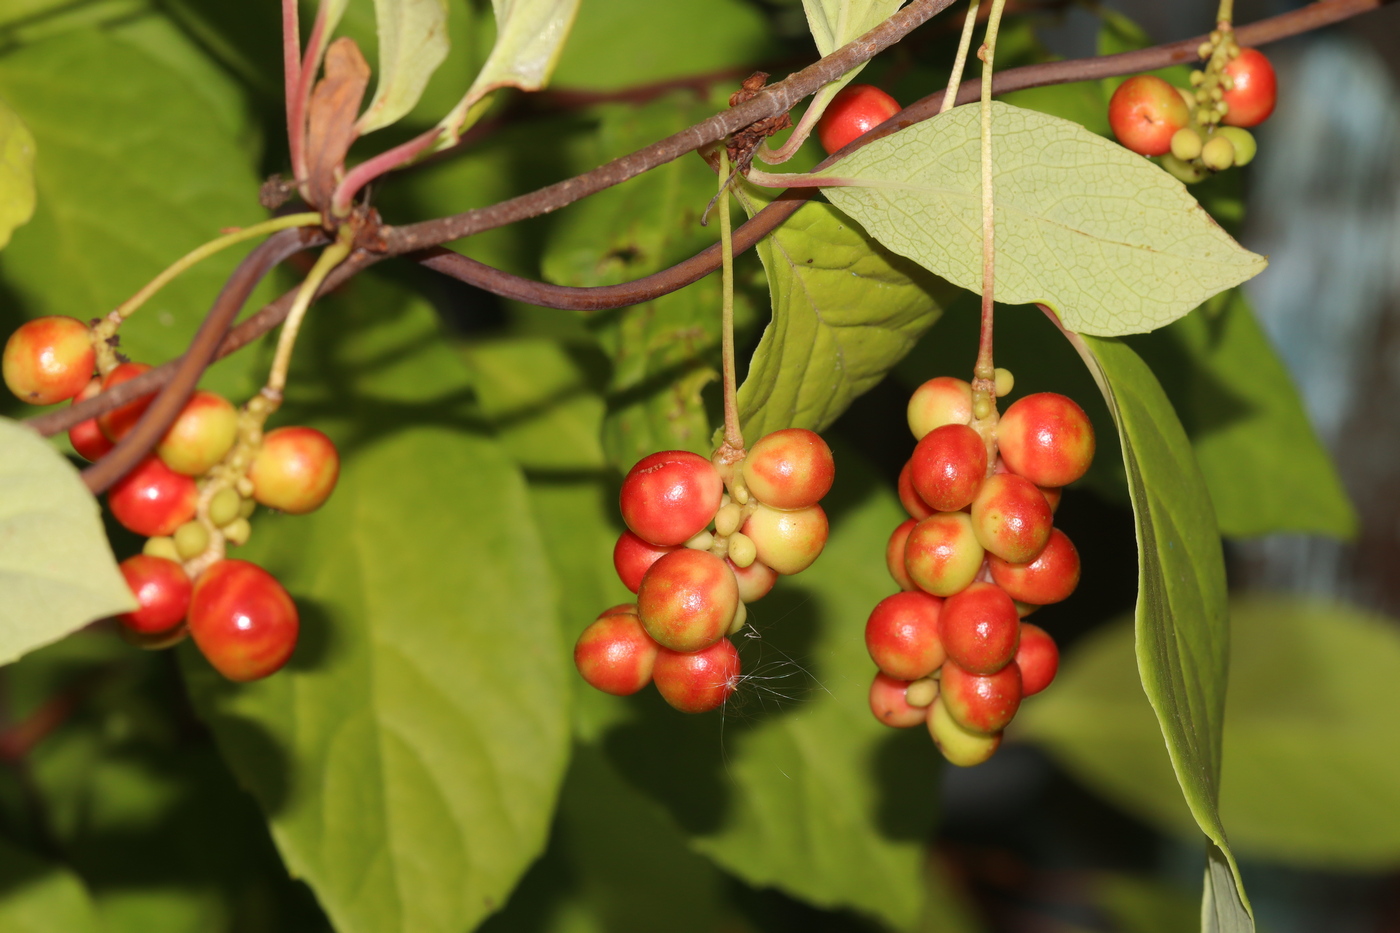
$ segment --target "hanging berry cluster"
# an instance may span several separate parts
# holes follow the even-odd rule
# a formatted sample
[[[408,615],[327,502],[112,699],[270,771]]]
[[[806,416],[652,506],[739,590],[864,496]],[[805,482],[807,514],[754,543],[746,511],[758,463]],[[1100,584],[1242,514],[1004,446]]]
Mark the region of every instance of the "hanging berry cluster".
[[[608,609],[583,631],[574,650],[575,665],[588,684],[613,695],[631,695],[653,681],[665,701],[682,712],[698,713],[720,707],[735,689],[740,677],[740,657],[730,638],[747,623],[747,604],[767,595],[779,576],[803,572],[820,554],[828,537],[828,520],[819,502],[832,486],[835,462],[825,441],[809,430],[794,428],[770,433],[744,453],[724,446],[710,460],[688,451],[660,451],[638,461],[625,476],[620,495],[620,510],[626,527],[614,549],[614,565],[621,580],[638,600]]]
[[[189,635],[210,663],[229,680],[246,681],[266,676],[283,667],[295,647],[300,623],[296,606],[282,585],[268,572],[247,561],[225,558],[226,547],[245,544],[252,530],[248,520],[258,504],[296,514],[314,511],[330,496],[339,475],[339,458],[333,443],[323,433],[307,427],[282,427],[264,434],[263,425],[277,404],[267,393],[256,395],[240,410],[219,394],[197,390],[151,454],[111,487],[106,504],[122,526],[147,538],[142,553],[124,560],[119,567],[139,607],[117,618],[124,636],[145,648],[167,648]],[[9,337],[2,356],[5,384],[23,401],[42,405],[85,400],[150,371],[148,364],[119,360],[108,341],[116,321],[101,321],[90,327],[66,315],[29,320]],[[90,462],[102,458],[133,429],[155,397],[153,392],[72,427],[68,435],[75,451]]]
[[[956,377],[936,377],[916,389],[908,405],[908,421],[918,444],[899,476],[899,498],[911,517],[896,528],[886,549],[888,568],[902,591],[881,601],[870,615],[865,634],[867,649],[879,669],[869,695],[871,710],[879,721],[896,728],[926,723],[936,745],[950,762],[964,766],[979,764],[993,754],[1022,699],[1048,687],[1058,667],[1058,651],[1052,638],[1037,626],[1019,621],[1039,606],[1065,600],[1079,583],[1080,567],[1076,548],[1052,522],[1062,487],[1082,476],[1091,462],[1095,444],[1091,424],[1081,408],[1062,394],[1037,393],[1014,402],[996,424],[994,445],[974,428],[972,386]],[[998,370],[998,395],[1010,391],[1010,373]]]

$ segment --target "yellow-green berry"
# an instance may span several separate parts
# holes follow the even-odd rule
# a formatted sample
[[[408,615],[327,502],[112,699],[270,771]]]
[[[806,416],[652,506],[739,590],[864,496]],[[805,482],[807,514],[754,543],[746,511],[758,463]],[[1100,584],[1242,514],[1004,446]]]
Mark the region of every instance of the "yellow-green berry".
[[[208,510],[210,521],[217,527],[222,527],[239,518],[243,500],[234,489],[226,487],[219,490],[210,500]]]
[[[1234,165],[1243,166],[1251,162],[1257,152],[1257,141],[1251,133],[1240,127],[1226,126],[1218,129],[1215,134],[1229,140],[1234,148]]]
[[[1201,152],[1201,160],[1207,168],[1213,171],[1222,171],[1234,165],[1235,155],[1233,145],[1229,139],[1221,135],[1215,135],[1204,143]]]
[[[159,557],[178,562],[182,560],[173,539],[168,536],[160,536],[147,539],[142,548],[142,553],[149,556]]]
[[[1200,135],[1190,127],[1183,127],[1174,134],[1171,140],[1171,154],[1176,158],[1185,162],[1189,162],[1199,156],[1202,148],[1202,141]]]

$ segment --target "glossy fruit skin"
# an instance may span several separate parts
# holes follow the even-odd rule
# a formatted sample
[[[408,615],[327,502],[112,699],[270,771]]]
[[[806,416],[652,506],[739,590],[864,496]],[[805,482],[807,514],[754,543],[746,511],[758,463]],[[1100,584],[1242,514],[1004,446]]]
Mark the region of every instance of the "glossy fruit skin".
[[[242,560],[225,559],[210,566],[195,582],[188,618],[189,631],[200,650],[215,669],[232,681],[245,682],[268,676],[281,668],[290,657],[295,647],[299,630],[299,616],[295,605],[288,593],[272,575],[257,565]]]
[[[916,520],[921,520],[929,517],[935,513],[934,509],[922,500],[913,486],[911,476],[912,462],[906,462],[899,475],[897,485],[898,496],[907,513]]]
[[[677,652],[695,652],[713,645],[728,631],[739,605],[739,592],[737,580],[725,561],[708,552],[683,548],[660,557],[643,577],[638,590],[638,615],[648,634],[662,646]]]
[[[948,424],[969,424],[972,419],[972,392],[970,384],[956,377],[940,376],[927,380],[912,393],[906,411],[907,421],[916,440],[921,439],[930,431]]]
[[[992,674],[986,675],[970,673],[951,661],[944,665],[942,670],[939,696],[951,717],[962,726],[973,731],[987,734],[998,733],[1010,722],[1019,708],[1023,693],[1021,672],[1014,661]]]
[[[769,433],[751,447],[743,463],[742,472],[745,484],[752,496],[762,503],[773,508],[789,510],[806,508],[816,505],[829,491],[834,480],[834,458],[828,445],[819,435],[807,429],[791,428]]]
[[[339,473],[339,457],[334,443],[323,433],[311,427],[291,426],[276,429],[267,433],[249,471],[249,478],[253,484],[253,497],[258,503],[291,514],[304,514],[319,508],[333,492]]]
[[[910,460],[910,480],[919,497],[934,510],[948,512],[960,510],[971,503],[987,472],[987,449],[981,435],[967,424],[948,424],[932,430],[919,441]]]
[[[621,514],[629,529],[651,544],[661,546],[679,545],[705,529],[720,507],[724,483],[709,460],[688,451],[663,451],[646,456],[634,465],[624,479],[620,495]]]
[[[179,563],[164,558],[138,554],[121,562],[119,568],[140,607],[135,611],[119,615],[118,620],[128,630],[143,635],[153,635],[167,632],[179,626],[184,620],[189,608],[192,591],[192,583]]]
[[[992,475],[983,482],[972,504],[972,524],[979,541],[988,553],[1016,563],[1034,560],[1047,545],[1053,526],[1053,514],[1043,493],[1033,483],[1013,473]]]
[[[920,592],[902,592],[886,598],[876,605],[868,619],[865,631],[865,639],[868,652],[881,671],[899,680],[912,681],[929,675],[944,662],[946,655],[940,637],[940,619],[943,600]]]
[[[614,549],[613,558],[614,566],[622,583],[633,593],[637,592],[644,574],[660,557],[677,549],[676,547],[658,547],[648,543],[629,530],[625,530],[619,537]]]
[[[1002,416],[998,426],[998,444],[1001,456],[1011,471],[1042,487],[1062,487],[1080,478],[1089,468],[1096,450],[1093,427],[1083,409],[1070,399],[1060,394],[1045,392],[1026,396],[1011,405]]]
[[[1188,109],[1177,89],[1160,78],[1152,75],[1136,75],[1123,82],[1112,95],[1108,110],[1109,123],[1119,143],[1130,150],[1146,156],[1160,156],[1170,151],[1172,136],[1188,124],[1190,117]]]
[[[1047,605],[1062,601],[1072,594],[1080,579],[1080,561],[1076,549],[1068,537],[1058,529],[1053,529],[1046,546],[1032,562],[1012,563],[994,555],[988,560],[993,581],[1015,601],[1037,605]]]
[[[654,667],[653,678],[659,693],[668,704],[679,711],[689,713],[701,713],[720,707],[734,691],[738,684],[741,672],[740,659],[736,648],[726,637],[700,651],[688,653],[676,652],[663,647],[659,650]]]
[[[1030,696],[1040,692],[1050,685],[1057,673],[1059,662],[1058,648],[1052,637],[1043,629],[1033,624],[1022,622],[1020,640],[1017,650],[1015,664],[1021,671],[1023,695]]]
[[[940,633],[948,658],[969,673],[991,674],[1003,668],[1014,659],[1019,639],[1020,622],[1014,603],[1001,589],[990,583],[977,582],[945,601],[940,619]]]
[[[119,441],[133,428],[155,397],[155,392],[138,397],[117,408],[97,416],[98,424],[103,434],[114,443]],[[102,388],[104,392],[145,373],[152,368],[148,363],[126,362],[118,365],[103,377]]]
[[[779,575],[760,561],[756,560],[747,567],[741,568],[726,559],[726,563],[735,576],[739,590],[740,600],[747,604],[761,598],[771,591],[777,580]]]
[[[72,398],[82,391],[92,377],[95,365],[95,355],[90,340],[88,327],[76,319],[68,316],[55,315],[37,318],[26,322],[14,331],[6,342],[0,362],[5,383],[20,400],[36,405],[49,405]]]
[[[970,767],[985,762],[995,753],[1002,740],[1002,733],[987,735],[969,730],[957,723],[950,715],[941,695],[929,709],[926,722],[933,741],[948,762],[958,767]]]
[[[918,588],[909,575],[905,563],[905,552],[908,536],[917,523],[914,519],[909,519],[899,525],[892,534],[887,545],[886,554],[887,567],[896,583],[905,591],[912,591]]]
[[[975,534],[970,516],[961,512],[935,514],[917,523],[910,533],[905,546],[905,566],[910,579],[922,590],[937,596],[951,596],[961,591],[974,581],[983,563],[985,553]]]
[[[157,455],[174,471],[191,476],[200,476],[220,461],[232,446],[236,438],[238,429],[238,412],[230,401],[214,393],[198,389],[192,395],[156,448]]]
[[[911,706],[906,700],[905,692],[910,682],[890,677],[882,672],[876,672],[869,693],[869,703],[872,713],[878,721],[893,728],[907,728],[918,725],[924,721],[928,712],[927,708]]]
[[[602,615],[583,631],[576,643],[573,656],[576,667],[583,679],[596,689],[617,696],[626,696],[638,692],[651,681],[659,646],[647,635],[635,612],[610,612]]]
[[[169,536],[181,525],[193,518],[197,507],[198,490],[194,479],[171,471],[158,457],[149,456],[114,484],[108,492],[108,504],[115,518],[126,528],[145,537]]]
[[[1228,125],[1238,127],[1251,127],[1263,122],[1273,113],[1277,99],[1277,77],[1272,65],[1263,53],[1253,48],[1243,48],[1239,55],[1225,67],[1224,73],[1232,79],[1233,86],[1224,92],[1223,102],[1228,106],[1223,122]]]
[[[818,122],[818,138],[826,153],[830,154],[887,120],[902,109],[895,99],[879,88],[866,84],[850,84],[836,94]]]
[[[757,559],[778,573],[788,575],[799,573],[811,565],[822,552],[829,533],[829,524],[824,510],[819,506],[796,510],[778,510],[760,504],[744,523],[742,532],[752,540],[757,550]]]
[[[70,428],[68,434],[70,442],[76,452],[86,460],[94,462],[104,456],[115,446],[101,431],[96,418],[91,418]],[[93,378],[73,399],[74,404],[90,399],[100,393],[102,384],[100,379]]]

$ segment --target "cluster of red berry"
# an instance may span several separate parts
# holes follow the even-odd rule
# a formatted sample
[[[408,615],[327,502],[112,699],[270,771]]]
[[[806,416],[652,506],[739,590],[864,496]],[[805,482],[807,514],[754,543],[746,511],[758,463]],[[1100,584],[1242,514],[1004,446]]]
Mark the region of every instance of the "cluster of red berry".
[[[889,570],[902,591],[878,603],[868,620],[865,635],[868,650],[879,669],[868,697],[875,718],[893,727],[910,727],[924,722],[945,758],[956,765],[975,765],[991,757],[1022,699],[1048,687],[1058,668],[1058,650],[1047,632],[1020,619],[1041,605],[1062,601],[1074,591],[1080,576],[1079,556],[1067,536],[1052,524],[1062,487],[1082,476],[1091,462],[1095,444],[1092,426],[1080,406],[1056,393],[1035,393],[1012,404],[996,424],[989,471],[989,444],[974,426],[972,387],[964,380],[940,376],[921,385],[909,400],[908,421],[918,443],[898,479],[899,498],[911,517],[896,528],[885,551]],[[999,380],[1009,392],[1009,374],[999,370]]]
[[[1273,113],[1278,95],[1275,71],[1266,56],[1254,48],[1240,48],[1228,30],[1216,30],[1197,51],[1207,66],[1191,73],[1192,90],[1176,88],[1154,75],[1137,75],[1122,83],[1111,98],[1108,111],[1111,128],[1122,145],[1138,154],[1162,157],[1162,166],[1183,182],[1194,183],[1218,171],[1252,161],[1258,145],[1246,128],[1260,124]]]
[[[747,622],[747,604],[769,593],[779,576],[800,573],[819,556],[828,537],[828,520],[819,503],[834,480],[834,461],[828,445],[814,432],[796,428],[769,433],[744,454],[722,447],[712,460],[684,451],[654,452],[634,465],[622,482],[620,510],[626,526],[614,549],[614,565],[621,580],[638,600],[608,609],[581,634],[573,655],[579,672],[593,687],[615,695],[631,695],[653,681],[668,704],[684,712],[704,712],[722,705],[738,684],[741,660],[730,638]]]
[[[295,647],[300,624],[295,604],[274,576],[250,562],[224,558],[225,546],[245,544],[252,530],[248,520],[257,504],[298,514],[317,509],[332,492],[340,471],[337,451],[327,436],[308,427],[284,427],[263,434],[261,426],[273,405],[258,395],[241,411],[219,394],[196,390],[154,451],[110,488],[107,503],[116,521],[147,539],[142,551],[119,566],[140,608],[118,618],[124,635],[145,648],[172,646],[189,634],[212,665],[229,679],[246,682],[278,671]],[[69,316],[49,316],[26,322],[10,336],[3,353],[3,376],[8,387],[23,401],[41,405],[86,400],[151,370],[147,364],[112,359],[112,366],[99,376],[93,329]],[[104,456],[135,426],[155,396],[153,392],[74,426],[68,434],[75,451],[92,462]]]

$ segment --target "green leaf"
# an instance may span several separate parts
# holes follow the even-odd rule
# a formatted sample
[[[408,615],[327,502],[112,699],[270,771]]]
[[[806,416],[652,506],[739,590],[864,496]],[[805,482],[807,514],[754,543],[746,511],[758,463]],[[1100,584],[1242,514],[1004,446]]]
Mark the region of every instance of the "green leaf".
[[[1216,293],[1255,276],[1267,261],[1239,246],[1207,215],[1180,183],[1144,159],[1066,120],[993,102],[996,217],[996,299],[1010,304],[1039,302],[1050,306],[1071,331],[1107,336],[1149,331],[1176,320]],[[861,186],[823,188],[829,199],[889,248],[962,287],[980,294],[982,276],[980,107],[963,106],[868,145],[828,170],[834,175],[858,180]]]
[[[34,137],[17,114],[0,99],[0,249],[8,244],[13,230],[30,220],[35,206],[35,192],[33,166],[35,153]]]
[[[1186,428],[1210,492],[1223,535],[1245,537],[1277,532],[1307,532],[1349,538],[1357,532],[1358,519],[1331,459],[1312,428],[1295,385],[1259,325],[1242,290],[1225,293],[1192,314],[1134,345],[1159,376]]]
[[[449,50],[447,31],[448,10],[446,0],[375,0],[379,53],[379,66],[375,93],[369,106],[356,123],[361,135],[392,124],[413,109],[433,73],[446,57]]]
[[[100,928],[89,896],[80,879],[70,871],[39,858],[8,842],[0,839],[0,928],[10,933],[96,933]]]
[[[785,427],[802,427],[819,431],[831,424],[855,399],[878,383],[936,321],[957,290],[911,262],[889,252],[832,205],[812,201],[760,242],[757,250],[768,277],[773,316],[751,360],[738,396],[742,429],[751,440]],[[736,190],[751,215],[767,203],[763,192],[745,184]]]
[[[1097,54],[1103,56],[1138,50],[1154,45],[1152,39],[1137,23],[1118,11],[1100,7],[1093,10],[1102,20],[1097,40]],[[1192,69],[1185,65],[1175,65],[1145,73],[1154,75],[1177,87],[1189,87],[1189,76]],[[1102,79],[1102,84],[1105,102],[1119,85],[1128,79],[1126,75]]]
[[[1299,597],[1252,595],[1231,602],[1230,693],[1224,724],[1224,758],[1220,810],[1229,824],[1234,849],[1253,858],[1327,870],[1376,871],[1400,866],[1400,748],[1378,738],[1394,731],[1394,711],[1400,703],[1400,638],[1395,622],[1346,605]],[[1171,833],[1190,834],[1195,827],[1175,788],[1169,761],[1151,731],[1151,709],[1131,672],[1131,629],[1125,621],[1096,633],[1069,653],[1057,685],[1017,717],[1022,735],[1044,744],[1081,779],[1130,811]]]
[[[1150,368],[1122,341],[1085,337],[1077,344],[1102,390],[1117,424],[1137,530],[1139,573],[1135,636],[1138,672],[1165,739],[1179,785],[1194,819],[1235,875],[1233,885],[1207,884],[1204,910],[1221,900],[1239,907],[1232,916],[1253,916],[1219,814],[1219,780],[1229,638],[1224,560],[1210,497],[1183,428]],[[1231,923],[1221,930],[1252,929],[1253,923]]]
[[[283,581],[302,609],[302,641],[287,670],[254,685],[227,685],[190,650],[182,658],[198,710],[211,724],[230,766],[261,804],[289,869],[310,883],[338,931],[461,931],[497,908],[543,846],[568,751],[567,654],[559,639],[555,591],[520,474],[473,414],[467,370],[441,336],[429,308],[363,276],[349,293],[312,312],[286,418],[319,426],[335,437],[344,457],[339,487],[326,505],[311,516],[260,516],[249,552]]]
[[[99,507],[71,464],[34,431],[16,422],[0,418],[0,591],[6,594],[0,605],[0,663],[7,663],[34,649],[64,637],[95,619],[135,609],[136,604],[115,563],[101,524]]]

